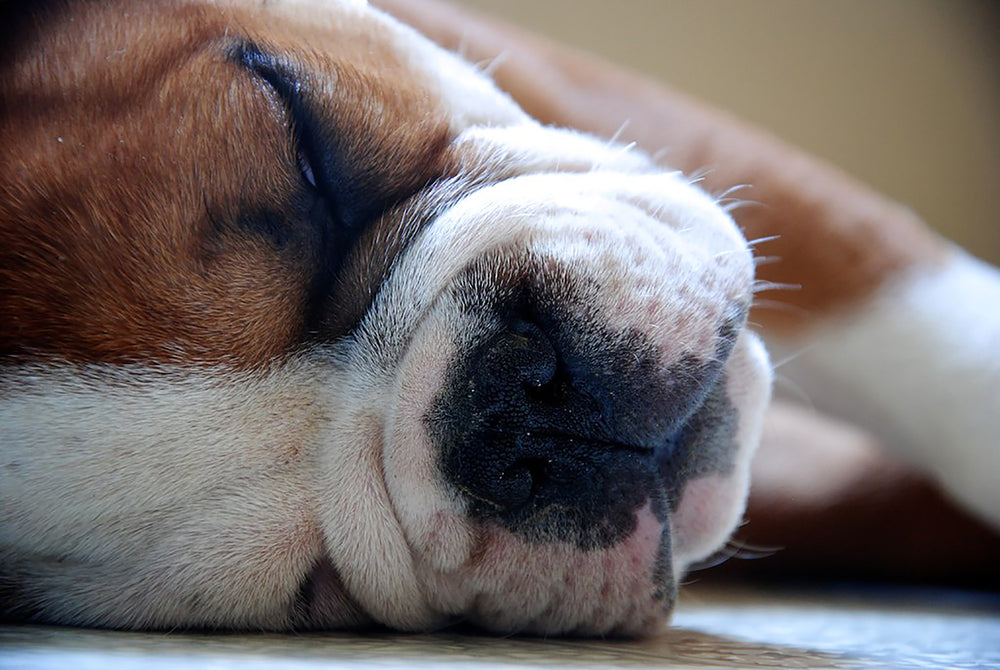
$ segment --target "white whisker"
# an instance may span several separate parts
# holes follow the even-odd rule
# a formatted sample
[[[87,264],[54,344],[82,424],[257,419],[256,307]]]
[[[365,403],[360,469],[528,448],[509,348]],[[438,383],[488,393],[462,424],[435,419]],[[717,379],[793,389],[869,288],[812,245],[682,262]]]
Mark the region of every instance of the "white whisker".
[[[702,167],[691,172],[688,176],[688,182],[693,185],[704,181],[707,176],[713,172],[713,169],[709,167]]]
[[[627,118],[618,128],[607,141],[606,148],[610,148],[610,146],[617,143],[620,137],[631,121]]]
[[[811,349],[814,345],[807,345],[788,355],[776,362],[772,364],[772,369],[776,371],[787,364],[792,362]]]
[[[467,36],[463,34],[460,38],[459,42],[454,52],[458,56],[463,60],[468,61],[468,42],[466,37]]]
[[[508,56],[508,51],[505,50],[488,60],[476,63],[476,69],[483,74],[491,78],[496,71],[506,60]]]
[[[735,254],[740,254],[745,253],[746,249],[742,248],[737,248],[735,249],[730,249],[722,251],[717,253],[713,256],[713,260],[717,260],[721,258]]]
[[[758,201],[743,199],[728,199],[725,201],[719,201],[717,204],[727,213],[743,207],[756,206],[763,204]]]
[[[782,235],[771,235],[757,238],[753,240],[748,240],[747,245],[751,247],[768,242],[780,239]]]
[[[801,290],[802,286],[799,284],[775,282],[764,280],[755,280],[752,289],[754,293],[775,290]]]
[[[752,185],[745,183],[732,186],[720,192],[712,194],[718,202],[728,199],[728,197],[741,190],[752,187],[750,186]]]

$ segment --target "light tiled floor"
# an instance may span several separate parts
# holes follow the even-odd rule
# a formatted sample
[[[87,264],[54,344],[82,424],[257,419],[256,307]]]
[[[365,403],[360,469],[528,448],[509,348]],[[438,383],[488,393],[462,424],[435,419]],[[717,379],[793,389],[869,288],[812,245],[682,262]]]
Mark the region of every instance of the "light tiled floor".
[[[589,641],[483,637],[464,635],[360,635],[340,634],[278,635],[138,634],[32,626],[0,628],[0,668],[163,670],[198,668],[254,670],[261,668],[313,669],[326,668],[553,668],[809,668],[1000,668],[1000,597],[995,595],[883,590],[795,593],[761,590],[695,588],[686,592],[672,628],[656,639],[640,641]]]

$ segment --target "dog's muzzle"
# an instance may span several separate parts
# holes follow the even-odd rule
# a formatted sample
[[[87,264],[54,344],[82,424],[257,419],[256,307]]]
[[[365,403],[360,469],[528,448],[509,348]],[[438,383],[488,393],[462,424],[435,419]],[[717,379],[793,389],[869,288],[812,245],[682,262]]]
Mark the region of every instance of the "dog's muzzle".
[[[412,566],[418,606],[497,631],[627,635],[651,631],[670,615],[678,580],[690,563],[716,550],[738,521],[746,491],[746,466],[758,433],[759,398],[766,397],[765,357],[744,324],[752,292],[752,261],[734,225],[707,197],[673,174],[584,174],[528,174],[476,190],[436,217],[401,257],[359,337],[365,360],[390,360],[391,384],[371,399],[391,398],[382,463],[387,494],[407,544],[398,565]],[[395,315],[406,316],[404,329],[383,326]]]
[[[495,308],[497,327],[453,367],[428,421],[439,447],[440,468],[448,482],[464,496],[470,517],[497,524],[533,542],[567,541],[584,550],[610,547],[629,536],[636,527],[636,511],[647,502],[660,521],[676,506],[684,481],[698,470],[698,444],[716,442],[734,427],[724,419],[732,413],[721,387],[723,365],[735,338],[730,332],[721,333],[717,354],[707,362],[688,357],[664,367],[652,345],[638,332],[608,333],[565,311],[543,297],[535,301],[517,299]],[[713,460],[713,469],[726,464]]]

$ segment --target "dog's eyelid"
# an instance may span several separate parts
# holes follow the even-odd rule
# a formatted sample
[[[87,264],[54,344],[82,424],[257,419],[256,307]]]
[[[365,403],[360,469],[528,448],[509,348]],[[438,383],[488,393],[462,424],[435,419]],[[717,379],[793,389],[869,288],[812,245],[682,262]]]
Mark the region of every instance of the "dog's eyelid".
[[[298,76],[288,64],[283,62],[275,55],[268,53],[251,43],[243,43],[232,49],[232,58],[247,70],[265,81],[279,96],[289,106],[297,106],[301,88],[301,84]]]
[[[319,190],[314,159],[310,154],[307,138],[309,132],[302,120],[304,116],[302,96],[302,85],[299,77],[289,65],[283,62],[277,57],[262,50],[254,44],[245,43],[234,48],[232,56],[239,64],[266,83],[281,100],[290,116],[297,165],[304,180],[313,188]]]

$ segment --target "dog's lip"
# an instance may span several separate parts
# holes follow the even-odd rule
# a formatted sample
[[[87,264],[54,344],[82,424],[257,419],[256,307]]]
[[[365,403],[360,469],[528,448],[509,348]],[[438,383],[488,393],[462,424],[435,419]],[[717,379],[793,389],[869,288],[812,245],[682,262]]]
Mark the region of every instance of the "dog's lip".
[[[563,440],[571,442],[576,441],[587,444],[604,446],[613,451],[631,452],[641,455],[652,455],[657,451],[657,446],[631,444],[599,436],[592,436],[568,432],[527,427],[516,427],[505,430],[493,428],[476,431],[478,435],[485,437],[501,437],[506,438],[515,437]]]

